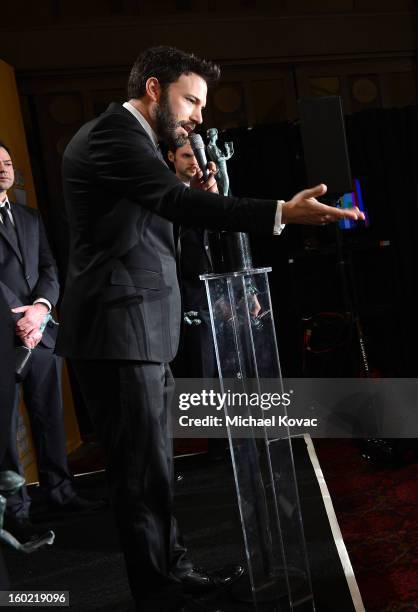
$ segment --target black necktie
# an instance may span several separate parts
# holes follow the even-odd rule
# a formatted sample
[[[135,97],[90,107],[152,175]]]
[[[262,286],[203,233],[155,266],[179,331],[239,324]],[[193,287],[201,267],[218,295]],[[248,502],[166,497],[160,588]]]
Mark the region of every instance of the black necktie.
[[[6,206],[3,206],[0,210],[1,218],[2,216],[3,226],[6,231],[8,237],[14,246],[16,250],[19,250],[17,235],[16,230],[12,222]]]
[[[3,206],[1,209],[1,214],[3,225],[9,235],[15,234],[14,226],[13,225],[10,218],[7,207]]]

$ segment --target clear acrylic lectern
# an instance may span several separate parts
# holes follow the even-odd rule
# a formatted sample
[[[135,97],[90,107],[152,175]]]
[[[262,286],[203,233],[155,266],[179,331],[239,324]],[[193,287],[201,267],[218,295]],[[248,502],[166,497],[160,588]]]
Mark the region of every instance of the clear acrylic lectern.
[[[315,611],[290,438],[286,428],[281,436],[270,440],[264,428],[241,438],[228,427],[228,434],[247,560],[251,591],[248,595],[254,610],[264,610],[269,601],[269,610],[307,612]],[[270,391],[272,379],[277,382],[277,392],[283,393],[280,367],[267,274],[272,268],[260,268],[219,274],[207,274],[200,277],[205,283],[210,310],[216,355],[222,392],[263,393],[263,382],[269,380]],[[265,418],[260,407],[244,406],[229,406],[225,409],[230,417],[245,412],[244,417]],[[282,406],[274,408],[275,415],[286,415],[286,408]]]

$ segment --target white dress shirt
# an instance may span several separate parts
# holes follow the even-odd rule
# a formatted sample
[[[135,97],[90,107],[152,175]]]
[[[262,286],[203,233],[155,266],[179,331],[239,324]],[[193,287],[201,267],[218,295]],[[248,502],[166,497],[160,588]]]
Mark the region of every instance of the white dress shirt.
[[[4,221],[3,220],[3,216],[4,212],[6,211],[13,226],[15,227],[15,225],[13,217],[11,211],[11,206],[7,196],[7,194],[5,198],[1,203],[0,201],[0,211],[2,215],[0,215],[0,221],[3,225]]]

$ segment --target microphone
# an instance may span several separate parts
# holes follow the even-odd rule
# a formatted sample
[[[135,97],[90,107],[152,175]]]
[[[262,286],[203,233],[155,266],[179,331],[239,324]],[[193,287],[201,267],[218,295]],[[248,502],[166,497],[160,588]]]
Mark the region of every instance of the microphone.
[[[189,136],[189,141],[194,154],[196,158],[198,164],[200,168],[203,173],[203,180],[207,181],[209,177],[209,173],[207,169],[207,161],[205,147],[203,140],[200,134],[191,133]]]

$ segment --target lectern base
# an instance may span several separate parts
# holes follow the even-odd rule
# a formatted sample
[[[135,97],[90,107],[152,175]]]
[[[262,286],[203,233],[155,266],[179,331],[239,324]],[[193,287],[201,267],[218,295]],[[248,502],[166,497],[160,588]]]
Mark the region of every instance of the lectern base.
[[[258,604],[270,603],[280,607],[272,608],[272,610],[276,609],[279,612],[285,612],[289,610],[288,597],[288,588],[284,571],[279,570],[277,575],[270,580],[259,586],[256,590],[255,596]],[[248,577],[235,584],[231,591],[231,595],[236,601],[248,603],[254,602],[254,595]],[[296,587],[298,578],[300,579],[302,589],[307,577],[298,570],[290,568],[287,575],[292,576],[293,583]],[[312,602],[311,597],[308,601]]]

